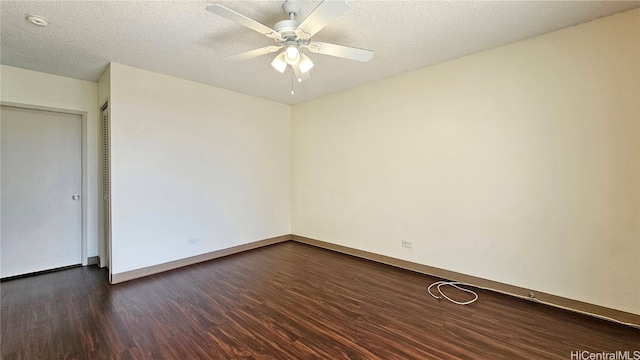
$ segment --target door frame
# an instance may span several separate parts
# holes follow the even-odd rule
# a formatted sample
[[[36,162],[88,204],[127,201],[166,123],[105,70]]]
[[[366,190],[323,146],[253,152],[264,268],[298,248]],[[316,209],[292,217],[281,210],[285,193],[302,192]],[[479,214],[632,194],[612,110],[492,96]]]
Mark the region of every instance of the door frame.
[[[88,251],[87,247],[88,235],[88,199],[89,195],[88,186],[88,157],[87,153],[88,149],[87,142],[88,133],[87,118],[87,112],[75,110],[29,104],[0,101],[0,106],[10,107],[31,110],[35,110],[75,115],[81,116],[81,191],[82,189],[81,200],[81,262],[82,266],[87,266],[88,262]]]
[[[108,111],[107,126],[107,132],[106,137],[110,139],[111,128],[110,107],[110,98],[108,95],[105,100],[99,105],[99,146],[100,150],[98,155],[100,160],[98,175],[100,179],[98,188],[99,212],[99,229],[100,234],[98,238],[99,254],[101,253],[99,267],[107,267],[109,276],[109,281],[111,284],[112,272],[112,258],[111,235],[111,213],[105,215],[105,201],[109,201],[109,208],[110,210],[111,196],[109,192],[109,199],[104,200],[104,183],[105,174],[104,172],[105,166],[109,167],[109,177],[110,175],[110,142],[108,145],[109,153],[105,154],[104,142],[105,138],[104,118],[103,117],[105,109]],[[107,215],[109,219],[109,224],[104,223]],[[105,157],[107,160],[107,164],[105,164]],[[109,232],[108,236],[104,236]]]

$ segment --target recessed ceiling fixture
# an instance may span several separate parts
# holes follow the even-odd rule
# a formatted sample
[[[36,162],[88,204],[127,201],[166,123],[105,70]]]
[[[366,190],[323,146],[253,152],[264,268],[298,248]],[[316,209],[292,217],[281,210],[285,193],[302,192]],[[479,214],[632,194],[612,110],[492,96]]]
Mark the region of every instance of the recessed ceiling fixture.
[[[27,20],[33,24],[38,26],[45,27],[48,25],[48,21],[44,18],[42,16],[30,14],[27,14],[26,17]]]
[[[271,63],[276,70],[283,73],[290,65],[298,82],[310,79],[310,70],[314,65],[310,58],[301,51],[305,49],[311,52],[365,62],[369,61],[373,56],[373,51],[315,41],[311,41],[311,37],[324,28],[330,22],[342,14],[350,8],[345,0],[322,1],[302,22],[295,20],[295,16],[300,12],[301,7],[298,0],[285,0],[283,7],[288,19],[276,23],[273,29],[223,6],[217,4],[206,7],[208,11],[258,32],[274,40],[277,44],[249,51],[232,56],[227,59],[244,60],[274,52],[281,51]]]

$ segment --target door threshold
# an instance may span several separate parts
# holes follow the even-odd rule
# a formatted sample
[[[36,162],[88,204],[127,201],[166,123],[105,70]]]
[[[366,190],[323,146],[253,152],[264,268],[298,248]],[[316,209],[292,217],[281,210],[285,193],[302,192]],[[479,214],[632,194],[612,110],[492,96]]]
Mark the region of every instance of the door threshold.
[[[13,280],[40,275],[59,271],[80,267],[83,265],[81,264],[75,264],[73,265],[65,266],[52,269],[45,270],[39,271],[23,274],[11,276],[0,278],[0,282],[3,282]]]

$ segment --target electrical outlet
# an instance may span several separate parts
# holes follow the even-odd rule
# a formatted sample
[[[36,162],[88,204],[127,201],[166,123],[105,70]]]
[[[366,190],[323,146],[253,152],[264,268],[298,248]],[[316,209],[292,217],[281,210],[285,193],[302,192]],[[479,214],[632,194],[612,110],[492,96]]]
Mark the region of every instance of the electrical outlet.
[[[402,240],[402,246],[406,248],[412,248],[413,246],[413,245],[412,241],[406,240]]]
[[[187,244],[191,244],[189,245],[197,243],[197,239],[195,238],[190,238],[188,239],[187,240]]]

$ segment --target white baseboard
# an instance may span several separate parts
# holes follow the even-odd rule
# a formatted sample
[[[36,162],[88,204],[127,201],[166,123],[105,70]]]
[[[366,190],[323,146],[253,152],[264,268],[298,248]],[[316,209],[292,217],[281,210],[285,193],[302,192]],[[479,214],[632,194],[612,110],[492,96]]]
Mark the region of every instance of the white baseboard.
[[[222,257],[249,250],[282,242],[291,240],[291,235],[288,234],[272,238],[265,239],[229,248],[198,255],[165,263],[155,265],[143,268],[115,274],[111,275],[111,284],[119,283],[154,274],[182,267]]]
[[[351,248],[297,235],[291,235],[291,239],[298,242],[354,256],[389,265],[444,279],[466,283],[478,287],[543,304],[557,307],[607,320],[619,322],[635,327],[640,328],[640,315],[584,302],[538,291],[506,284],[473,276],[412,262]],[[530,298],[529,293],[534,293],[536,298]]]

